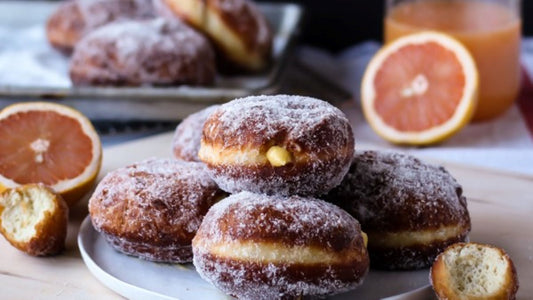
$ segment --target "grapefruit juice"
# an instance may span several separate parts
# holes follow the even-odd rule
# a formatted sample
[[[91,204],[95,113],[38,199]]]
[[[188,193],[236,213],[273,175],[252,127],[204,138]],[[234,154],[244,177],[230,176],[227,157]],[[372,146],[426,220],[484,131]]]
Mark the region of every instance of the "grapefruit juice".
[[[454,37],[463,43],[471,53],[476,63],[479,74],[479,102],[473,119],[479,121],[491,119],[505,112],[513,103],[518,94],[520,86],[520,57],[521,21],[519,15],[519,1],[441,0],[389,1],[389,7],[384,23],[385,30],[384,34],[385,44],[399,37],[424,30],[432,30],[444,32]]]

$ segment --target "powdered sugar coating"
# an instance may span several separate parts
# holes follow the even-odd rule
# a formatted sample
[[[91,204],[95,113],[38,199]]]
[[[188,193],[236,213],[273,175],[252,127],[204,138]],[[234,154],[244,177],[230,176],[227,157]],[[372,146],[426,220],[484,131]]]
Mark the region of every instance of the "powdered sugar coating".
[[[66,54],[70,54],[76,44],[86,32],[86,26],[85,21],[79,9],[77,2],[71,1],[66,1],[61,3],[58,7],[49,17],[46,23],[46,34],[48,42],[55,48]]]
[[[155,246],[150,243],[145,243],[133,242],[123,237],[118,236],[102,231],[100,232],[107,242],[116,250],[125,254],[135,256],[145,260],[159,262],[188,263],[192,261],[192,252],[191,245],[187,245],[179,246],[181,245],[167,246]]]
[[[233,195],[212,206],[205,218],[193,242],[194,265],[201,276],[223,291],[240,299],[278,299],[302,296],[324,296],[351,290],[360,284],[368,269],[368,255],[363,244],[359,223],[342,209],[321,200],[296,196],[286,197],[261,195],[248,192],[242,192]],[[319,247],[335,255],[343,256],[343,263],[333,263],[309,264],[251,261],[218,257],[210,252],[211,246],[222,243],[240,242],[268,242],[289,247]],[[348,258],[348,253],[354,255],[356,259]]]
[[[48,41],[56,48],[68,54],[72,51],[77,42],[84,36],[95,29],[109,23],[120,20],[134,19],[139,20],[155,18],[154,10],[151,0],[76,0],[63,2],[49,18],[46,26]]]
[[[89,209],[93,226],[107,238],[116,249],[122,252],[149,260],[183,262],[191,261],[192,256],[190,244],[208,208],[220,198],[223,194],[209,177],[204,165],[200,163],[166,159],[151,159],[115,170],[107,174],[98,185],[89,202]]]
[[[313,151],[310,155],[325,154],[332,154],[345,147],[349,140],[353,139],[352,130],[344,113],[334,106],[322,100],[309,97],[293,95],[261,95],[236,99],[222,105],[210,116],[210,121],[203,131],[208,140],[222,144],[223,148],[237,148],[250,144],[261,146],[266,145],[270,142],[285,139],[297,142],[299,147]],[[322,132],[315,132],[318,128]],[[247,134],[254,135],[250,138]],[[325,144],[326,140],[331,145]],[[338,149],[330,149],[335,146]]]
[[[70,75],[74,84],[81,85],[92,84],[111,85],[172,84],[209,84],[213,82],[215,74],[214,53],[208,41],[200,34],[179,20],[166,20],[161,18],[145,21],[137,21],[133,20],[116,22],[103,26],[85,36],[75,47],[70,67]]]
[[[427,164],[412,156],[399,153],[370,151],[356,152],[349,171],[341,184],[325,196],[327,200],[340,206],[360,221],[363,229],[369,236],[369,250],[373,266],[388,269],[417,269],[430,266],[436,255],[451,244],[465,240],[471,228],[466,199],[462,194],[462,188],[457,182],[443,167]],[[401,234],[410,233],[405,239],[413,239],[428,233],[427,242],[412,243],[408,246],[402,245],[405,240],[385,246],[373,245],[372,240],[383,239],[386,234]],[[446,235],[442,230],[448,230]]]
[[[360,235],[359,222],[343,210],[334,205],[318,199],[298,196],[291,196],[287,197],[276,195],[269,196],[247,192],[241,192],[232,195],[212,206],[209,211],[205,220],[202,225],[202,237],[206,244],[213,244],[240,239],[255,239],[263,241],[274,240],[288,245],[303,246],[318,245],[338,251],[350,246],[354,238]],[[232,227],[225,226],[219,227],[223,223],[233,223]],[[275,212],[275,216],[269,213],[269,211]]]
[[[355,154],[350,170],[341,184],[329,193],[326,198],[332,202],[344,208],[360,221],[364,229],[368,228],[372,230],[378,229],[393,232],[405,230],[415,230],[423,228],[437,228],[442,226],[469,223],[466,199],[462,194],[462,188],[452,176],[442,167],[424,163],[413,156],[392,152],[362,151]]]
[[[190,161],[201,161],[198,157],[198,153],[202,136],[203,125],[212,112],[217,109],[220,105],[212,105],[196,113],[190,115],[181,122],[176,128],[172,142],[172,151],[175,158]]]
[[[254,2],[249,0],[213,0],[211,5],[218,7],[220,10],[222,15],[233,20],[240,20],[240,22],[229,22],[236,26],[235,30],[240,34],[251,39],[250,41],[246,41],[247,46],[257,51],[270,52],[272,40],[272,34],[269,26],[265,18],[259,11]],[[237,26],[241,24],[245,24],[248,26]]]
[[[234,193],[245,190],[260,193],[289,195],[293,194],[308,195],[322,195],[339,184],[348,170],[354,150],[354,141],[352,129],[345,115],[339,109],[324,101],[304,96],[276,95],[272,96],[253,96],[234,100],[221,106],[211,114],[205,124],[202,138],[204,143],[221,151],[257,151],[264,154],[272,146],[277,145],[286,149],[295,156],[305,156],[306,160],[278,168],[267,165],[248,166],[237,163],[227,164],[204,160],[208,165],[211,175],[223,190]]]
[[[149,19],[155,17],[153,5],[151,0],[75,0],[78,6],[78,8],[85,22],[85,26],[84,30],[88,32],[96,28],[117,20],[132,19]]]

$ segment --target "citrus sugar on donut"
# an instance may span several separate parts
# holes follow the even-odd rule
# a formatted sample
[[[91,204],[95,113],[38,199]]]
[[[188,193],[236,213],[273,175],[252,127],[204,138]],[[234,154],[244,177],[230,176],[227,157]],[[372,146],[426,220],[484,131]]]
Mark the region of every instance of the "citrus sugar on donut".
[[[449,245],[466,239],[471,227],[466,200],[462,193],[462,188],[444,168],[425,163],[414,157],[400,153],[371,151],[362,151],[355,154],[350,169],[341,184],[323,198],[340,206],[361,222],[362,227],[368,235],[369,242],[368,247],[374,268],[405,270],[418,269],[430,266],[436,255]]]
[[[370,222],[375,226],[387,226],[389,220],[386,214],[377,214],[381,209],[391,213],[399,207],[408,205],[413,214],[411,223],[416,229],[417,218],[424,218],[427,212],[437,216],[443,205],[452,212],[449,218],[454,221],[462,220],[466,205],[466,200],[462,194],[462,188],[457,182],[443,167],[422,163],[419,159],[409,155],[385,151],[356,152],[353,165],[350,169],[344,184],[338,187],[336,193],[351,193],[358,201],[362,201],[366,207],[376,208],[372,210],[364,209],[359,210],[358,220],[363,223]],[[431,222],[431,226],[439,225],[442,220],[438,218],[431,218],[423,222]],[[372,203],[374,198],[380,200],[378,210]],[[367,185],[360,185],[361,180],[369,184]],[[457,201],[448,201],[453,198]]]
[[[246,190],[260,193],[289,195],[293,194],[310,195],[323,194],[340,182],[347,171],[353,154],[354,144],[352,129],[346,117],[339,109],[324,101],[308,97],[284,95],[254,96],[234,100],[219,107],[206,121],[199,156],[208,166],[213,178],[222,189],[231,192]],[[281,164],[273,163],[267,154],[269,149],[276,146],[286,150],[285,160]]]
[[[177,46],[179,49],[178,53],[184,51],[189,54],[193,54],[196,51],[193,45],[205,42],[194,30],[178,20],[170,22],[161,18],[157,18],[149,21],[124,21],[110,24],[104,28],[92,32],[91,36],[93,40],[112,40],[116,42],[117,61],[121,64],[132,65],[139,64],[139,59],[144,55],[143,51],[148,51],[148,49],[161,49],[161,51],[170,51]],[[169,37],[163,40],[162,36]],[[78,48],[84,49],[83,45]]]
[[[151,0],[72,0],[61,3],[48,19],[46,26],[47,37],[51,45],[65,54],[70,54],[80,39],[92,31],[111,22],[132,19],[138,20],[143,19],[150,19],[155,17]]]
[[[322,243],[325,247],[332,246],[324,243],[324,239],[328,239],[332,233],[342,228],[342,236],[355,236],[360,225],[343,210],[326,202],[312,198],[305,198],[297,196],[286,197],[280,196],[270,196],[255,194],[248,192],[241,192],[213,205],[208,213],[210,216],[202,226],[207,230],[203,233],[208,237],[205,245],[230,242],[234,239],[252,237],[253,233],[257,229],[265,231],[266,236],[272,237],[281,236],[292,236],[286,240],[293,246],[304,246],[310,241]],[[224,221],[228,214],[232,214],[230,219],[239,221],[234,231],[229,231],[222,232],[216,223]],[[283,217],[273,218],[266,213],[270,208],[281,213]],[[259,206],[266,212],[256,214],[250,213],[258,209]],[[322,212],[326,207],[331,214],[327,215]],[[290,214],[296,210],[299,214]],[[294,199],[300,201],[290,201]]]
[[[154,17],[154,10],[151,0],[76,0],[76,3],[86,25],[86,29],[91,30],[102,25],[106,24],[115,20],[134,19],[146,19]]]
[[[328,295],[343,292],[354,288],[360,284],[368,269],[368,258],[358,222],[343,210],[331,204],[314,198],[271,196],[243,192],[233,195],[214,205],[207,214],[196,237],[193,241],[194,263],[202,277],[228,293],[247,299],[273,299],[288,295]]]
[[[210,115],[214,111],[220,106],[218,105],[212,105],[200,111],[190,115],[183,120],[176,128],[172,141],[172,151],[175,158],[191,161],[199,161],[198,153],[202,136],[202,132],[205,121]]]
[[[179,20],[168,20],[160,18],[149,20],[137,21],[131,20],[115,22],[101,27],[88,34],[76,45],[70,66],[70,76],[74,84],[127,84],[131,85],[148,84],[207,84],[212,82],[215,76],[214,53],[207,39],[190,27]]]
[[[107,205],[113,205],[117,198],[132,199],[136,201],[129,200],[126,204],[124,216],[127,216],[130,210],[134,210],[138,207],[151,206],[150,199],[159,199],[158,204],[170,207],[175,197],[173,197],[173,185],[167,183],[179,181],[192,186],[194,189],[182,191],[191,207],[176,206],[172,209],[180,209],[180,215],[189,215],[193,213],[192,207],[196,207],[201,199],[201,191],[205,188],[213,187],[213,182],[205,171],[205,167],[202,163],[184,162],[168,159],[164,160],[152,158],[127,167],[121,168],[109,173],[98,186],[94,194],[104,193],[106,197],[102,199],[102,204]],[[186,227],[188,232],[192,232],[199,227],[201,221],[191,221],[178,218],[175,218],[168,221],[173,225]],[[128,221],[122,225],[126,228],[139,220],[135,218],[125,218],[124,221]],[[102,226],[105,220],[95,216],[92,220],[98,227]],[[139,176],[145,174],[152,175],[149,180],[144,180]],[[154,210],[155,217],[161,217],[161,211]],[[139,197],[139,191],[141,196],[149,195],[151,197]],[[157,228],[150,228],[150,230],[157,230]],[[189,167],[183,167],[186,163]]]
[[[223,194],[207,174],[204,164],[168,159],[150,159],[126,167],[120,168],[107,174],[97,187],[89,202],[89,210],[94,228],[103,233],[108,242],[119,251],[153,261],[186,262],[192,260],[192,255],[190,243],[202,221],[203,216],[214,202],[218,201]]]
[[[273,140],[280,129],[286,130],[289,138],[306,140],[306,146],[318,152],[322,152],[325,148],[317,141],[303,135],[307,132],[310,127],[329,121],[328,127],[337,129],[338,134],[332,137],[331,143],[335,145],[341,145],[351,133],[345,125],[348,121],[344,113],[334,106],[310,97],[287,95],[277,95],[273,96],[254,96],[234,100],[223,105],[224,113],[217,116],[228,132],[248,131],[263,136],[262,140]],[[225,146],[230,147],[234,144],[243,145],[248,143],[246,135],[239,135],[236,140],[229,140]]]

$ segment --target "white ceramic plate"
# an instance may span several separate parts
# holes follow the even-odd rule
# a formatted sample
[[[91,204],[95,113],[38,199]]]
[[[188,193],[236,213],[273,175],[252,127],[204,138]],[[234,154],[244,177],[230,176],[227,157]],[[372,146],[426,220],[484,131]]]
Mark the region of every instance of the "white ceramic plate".
[[[88,216],[82,223],[78,237],[78,243],[83,260],[93,275],[105,285],[119,294],[130,299],[181,299],[194,300],[231,299],[200,278],[192,264],[181,265],[177,264],[166,264],[150,262],[122,254],[114,250],[92,226]],[[355,299],[375,299],[393,296],[428,285],[428,269],[419,271],[403,272],[372,271],[366,276],[364,284],[354,291],[332,297],[328,299],[342,300]],[[394,299],[412,299],[406,297]]]

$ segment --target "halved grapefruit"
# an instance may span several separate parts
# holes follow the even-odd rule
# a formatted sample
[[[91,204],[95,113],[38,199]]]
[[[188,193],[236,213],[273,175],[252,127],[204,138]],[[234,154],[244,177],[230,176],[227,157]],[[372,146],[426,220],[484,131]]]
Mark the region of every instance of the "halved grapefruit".
[[[364,115],[375,132],[388,141],[399,144],[426,145],[440,142],[452,136],[469,122],[475,110],[478,91],[478,73],[473,58],[465,47],[458,41],[447,35],[434,32],[422,32],[400,38],[382,48],[372,59],[368,65],[364,75],[361,90],[361,98]]]
[[[74,204],[92,187],[101,166],[102,154],[101,143],[99,137],[91,123],[83,114],[69,107],[63,105],[45,102],[28,102],[10,105],[0,112],[0,189],[11,188],[30,183],[42,183],[49,186],[63,197],[70,207]]]

